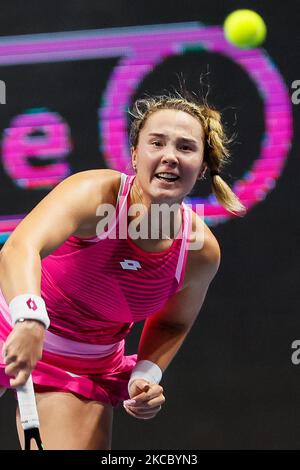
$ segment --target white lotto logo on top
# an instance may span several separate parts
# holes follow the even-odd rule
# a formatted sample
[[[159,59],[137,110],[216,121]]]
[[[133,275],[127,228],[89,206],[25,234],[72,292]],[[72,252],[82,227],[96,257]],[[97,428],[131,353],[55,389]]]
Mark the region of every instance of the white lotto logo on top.
[[[127,260],[127,259],[120,263],[123,269],[128,270],[136,270],[142,267],[139,262],[140,261],[132,260]]]

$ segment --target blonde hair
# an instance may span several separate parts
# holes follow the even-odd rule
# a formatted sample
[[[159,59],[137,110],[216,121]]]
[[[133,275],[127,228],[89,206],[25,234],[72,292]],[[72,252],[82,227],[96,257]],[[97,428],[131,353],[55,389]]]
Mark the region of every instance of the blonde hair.
[[[200,122],[204,131],[204,160],[210,172],[213,172],[211,176],[212,186],[212,190],[219,203],[230,212],[239,215],[244,215],[246,208],[219,174],[213,174],[216,172],[220,172],[226,163],[230,161],[230,155],[227,146],[231,140],[226,137],[221,121],[221,113],[204,103],[196,102],[183,96],[177,91],[175,96],[167,95],[152,96],[147,98],[137,100],[129,114],[134,118],[131,124],[129,135],[130,144],[133,148],[137,147],[140,132],[144,126],[148,117],[159,110],[166,109],[173,109],[183,111],[197,118]]]

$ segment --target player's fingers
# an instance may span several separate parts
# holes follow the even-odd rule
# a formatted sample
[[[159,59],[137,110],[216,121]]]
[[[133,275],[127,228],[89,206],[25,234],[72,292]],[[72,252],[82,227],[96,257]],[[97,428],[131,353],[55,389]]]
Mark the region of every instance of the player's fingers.
[[[160,404],[159,406],[151,408],[152,409],[147,409],[137,410],[133,408],[131,408],[131,410],[134,414],[135,413],[140,416],[150,416],[155,414],[162,409]]]
[[[159,396],[147,402],[148,407],[153,408],[155,408],[161,406],[165,403],[166,399],[165,399],[164,395]]]
[[[19,371],[23,369],[24,370],[29,367],[26,361],[22,360],[15,360],[15,361],[8,364],[5,369],[5,373],[8,375],[12,375],[16,376]]]
[[[132,397],[133,398],[138,402],[136,403],[144,403],[149,401],[153,399],[162,395],[163,397],[163,387],[157,384],[151,384],[147,392],[144,392],[136,396]]]
[[[11,375],[15,376],[18,372],[21,369],[15,361],[8,364],[5,368],[5,374],[11,376]]]
[[[132,416],[135,417],[137,416],[130,410],[128,406],[126,406],[123,402],[123,406],[127,413]]]
[[[10,385],[15,388],[20,386],[25,385],[29,377],[30,373],[30,371],[24,370],[20,370],[16,376],[15,378],[10,379]]]
[[[16,361],[17,357],[17,356],[13,354],[9,354],[7,350],[5,350],[3,354],[4,361],[7,365],[11,363]]]
[[[147,410],[155,408],[161,406],[165,403],[165,398],[162,394],[161,396],[155,398],[149,401],[145,402],[137,402],[136,404],[132,404],[132,406],[129,401],[125,401],[125,406],[129,406],[131,409],[138,410]]]
[[[157,413],[161,410],[161,406],[147,410],[137,410],[131,407],[124,405],[124,407],[127,412],[127,413],[136,418],[141,419],[150,419],[156,416]]]

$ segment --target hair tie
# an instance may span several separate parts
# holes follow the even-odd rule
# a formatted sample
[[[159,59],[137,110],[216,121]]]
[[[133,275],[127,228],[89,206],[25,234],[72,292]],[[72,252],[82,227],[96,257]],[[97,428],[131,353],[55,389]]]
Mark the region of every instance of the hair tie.
[[[211,170],[210,173],[211,178],[212,177],[216,175],[220,175],[220,173],[216,170]]]

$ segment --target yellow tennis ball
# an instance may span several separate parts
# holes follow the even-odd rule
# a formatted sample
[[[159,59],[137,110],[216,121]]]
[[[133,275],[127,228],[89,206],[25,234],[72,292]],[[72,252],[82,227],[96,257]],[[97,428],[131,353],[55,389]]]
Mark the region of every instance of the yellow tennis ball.
[[[258,46],[262,44],[266,38],[267,30],[265,22],[259,14],[252,10],[246,9],[240,9],[229,14],[226,18],[224,24],[224,31],[226,39],[233,44],[241,48],[249,48]]]

